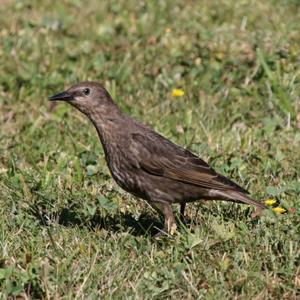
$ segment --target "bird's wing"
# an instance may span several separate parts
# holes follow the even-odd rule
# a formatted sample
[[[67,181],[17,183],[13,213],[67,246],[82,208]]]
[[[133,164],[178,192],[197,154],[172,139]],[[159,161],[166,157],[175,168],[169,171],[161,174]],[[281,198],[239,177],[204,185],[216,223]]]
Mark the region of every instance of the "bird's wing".
[[[176,145],[158,134],[149,136],[147,134],[143,135],[139,133],[133,133],[131,141],[131,152],[134,156],[140,168],[153,175],[160,176],[210,189],[227,190],[234,190],[245,193],[249,193],[247,191],[224,176],[219,174],[214,170],[204,161],[187,150]],[[163,142],[164,147],[160,146]]]

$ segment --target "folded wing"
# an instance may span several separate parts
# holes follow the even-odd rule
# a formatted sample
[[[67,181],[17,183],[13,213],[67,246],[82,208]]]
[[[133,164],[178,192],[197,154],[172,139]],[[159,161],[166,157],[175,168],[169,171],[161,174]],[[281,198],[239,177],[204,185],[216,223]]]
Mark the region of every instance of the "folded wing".
[[[244,193],[248,193],[246,190],[222,175],[218,173],[213,169],[204,161],[187,150],[172,143],[158,134],[149,136],[137,133],[133,133],[132,138],[131,151],[137,160],[141,169],[153,175],[166,177],[167,178],[210,189],[225,190],[233,190]],[[165,147],[160,147],[162,141],[164,146]]]

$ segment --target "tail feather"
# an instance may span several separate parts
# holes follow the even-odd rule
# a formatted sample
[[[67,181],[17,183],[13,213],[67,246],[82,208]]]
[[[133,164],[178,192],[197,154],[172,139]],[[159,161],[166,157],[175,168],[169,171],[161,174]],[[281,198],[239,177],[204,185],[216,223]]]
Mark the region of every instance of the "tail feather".
[[[230,191],[230,197],[231,195],[232,199],[235,199],[243,203],[255,206],[262,209],[266,209],[267,208],[265,204],[256,200],[253,199],[247,195],[239,192],[232,191],[231,193]]]
[[[227,200],[231,201],[240,202],[247,204],[252,205],[261,209],[265,209],[268,207],[263,203],[253,199],[246,194],[238,191],[231,191],[233,190],[227,191],[214,191],[218,193],[218,194]]]

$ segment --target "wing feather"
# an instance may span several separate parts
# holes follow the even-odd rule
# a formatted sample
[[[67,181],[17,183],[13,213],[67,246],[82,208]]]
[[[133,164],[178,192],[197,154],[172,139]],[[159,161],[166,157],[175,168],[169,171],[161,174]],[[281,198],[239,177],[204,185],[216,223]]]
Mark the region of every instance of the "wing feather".
[[[150,137],[146,135],[142,135],[138,133],[134,133],[132,136],[132,152],[139,163],[140,168],[153,175],[160,176],[194,185],[200,186],[204,188],[223,190],[236,190],[244,193],[248,193],[247,191],[224,176],[219,174],[204,161],[193,154],[189,151],[174,144],[158,134]],[[163,143],[164,147],[159,146]]]

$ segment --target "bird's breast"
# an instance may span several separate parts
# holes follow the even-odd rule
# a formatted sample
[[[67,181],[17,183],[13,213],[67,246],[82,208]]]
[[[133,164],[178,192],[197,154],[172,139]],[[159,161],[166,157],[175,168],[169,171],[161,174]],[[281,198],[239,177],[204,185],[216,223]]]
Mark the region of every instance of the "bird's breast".
[[[119,186],[128,192],[138,197],[145,198],[145,193],[143,188],[144,184],[138,174],[139,170],[135,166],[135,164],[133,160],[133,156],[129,149],[129,139],[125,136],[116,135],[120,131],[116,130],[114,131],[106,132],[104,131],[100,136],[101,141],[104,149],[106,161],[111,174],[113,178]]]
[[[105,152],[107,164],[112,176],[119,186],[128,191],[134,189],[135,183],[134,179],[130,171],[132,167],[129,162],[128,154],[124,148],[120,145],[110,145],[107,147]]]

